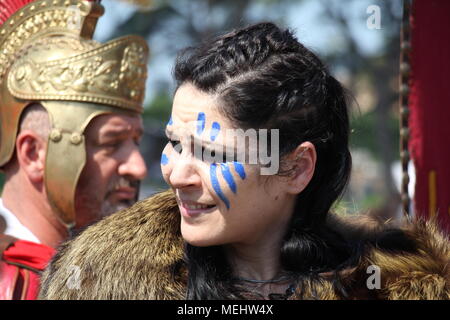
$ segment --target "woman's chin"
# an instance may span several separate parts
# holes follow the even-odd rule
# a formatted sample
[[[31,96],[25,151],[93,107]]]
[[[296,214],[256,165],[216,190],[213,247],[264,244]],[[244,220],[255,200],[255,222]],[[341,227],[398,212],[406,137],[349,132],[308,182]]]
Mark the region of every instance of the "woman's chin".
[[[201,227],[185,226],[184,229],[182,223],[181,232],[182,236],[184,240],[188,243],[193,246],[200,247],[219,245],[219,241],[213,236],[209,230],[201,230]]]

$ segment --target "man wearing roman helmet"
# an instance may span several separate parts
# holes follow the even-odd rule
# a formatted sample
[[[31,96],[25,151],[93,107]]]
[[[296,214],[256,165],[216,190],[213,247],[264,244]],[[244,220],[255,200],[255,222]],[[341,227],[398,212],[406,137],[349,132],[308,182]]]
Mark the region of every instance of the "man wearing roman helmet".
[[[0,167],[6,178],[0,201],[0,299],[36,299],[39,282],[39,272],[43,270],[59,244],[76,232],[107,215],[131,205],[137,200],[140,181],[147,175],[146,166],[138,147],[143,131],[141,115],[147,74],[148,47],[144,39],[134,36],[125,36],[103,44],[91,40],[97,21],[104,11],[99,1],[75,0],[1,0],[0,8]]]

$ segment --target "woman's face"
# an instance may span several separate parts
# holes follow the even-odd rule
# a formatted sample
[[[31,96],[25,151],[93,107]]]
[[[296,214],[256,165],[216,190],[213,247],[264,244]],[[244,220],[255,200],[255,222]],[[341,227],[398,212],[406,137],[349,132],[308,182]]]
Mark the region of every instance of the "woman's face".
[[[281,237],[290,218],[295,197],[286,192],[284,178],[277,176],[261,176],[259,165],[224,159],[218,161],[218,156],[224,148],[236,147],[236,141],[229,133],[233,128],[228,120],[218,112],[217,108],[220,103],[215,96],[200,91],[187,82],[178,89],[174,98],[171,118],[166,128],[166,133],[170,141],[162,152],[161,167],[164,179],[175,191],[181,215],[181,231],[185,240],[192,245],[203,246],[244,243],[248,244],[277,236]],[[216,151],[216,160],[210,159],[212,149]]]

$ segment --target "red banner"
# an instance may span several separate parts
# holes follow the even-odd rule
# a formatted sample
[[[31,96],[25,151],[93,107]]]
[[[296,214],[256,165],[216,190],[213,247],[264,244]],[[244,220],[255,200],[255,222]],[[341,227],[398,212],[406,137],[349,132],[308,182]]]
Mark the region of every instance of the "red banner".
[[[415,213],[420,216],[437,218],[442,229],[450,233],[450,0],[435,0],[423,1],[417,0],[413,2],[411,24],[411,66],[412,70],[410,81],[411,89],[409,98],[410,108],[410,117],[409,122],[411,135],[409,146],[416,170],[415,205]]]

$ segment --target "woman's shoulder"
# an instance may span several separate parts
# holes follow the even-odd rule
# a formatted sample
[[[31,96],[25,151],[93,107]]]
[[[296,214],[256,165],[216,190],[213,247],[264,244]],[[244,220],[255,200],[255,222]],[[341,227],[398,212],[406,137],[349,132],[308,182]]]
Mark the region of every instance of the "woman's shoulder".
[[[334,228],[348,240],[350,244],[357,243],[363,247],[362,253],[358,258],[357,264],[340,272],[341,286],[350,298],[401,299],[450,299],[450,243],[448,237],[440,230],[436,221],[427,221],[419,219],[414,219],[395,224],[387,222],[381,222],[366,216],[344,219],[333,216],[330,221]],[[324,278],[332,278],[329,272]]]
[[[185,290],[186,272],[182,263],[183,253],[183,241],[179,230],[180,219],[175,198],[171,190],[154,195],[89,227],[77,237],[63,244],[43,274],[40,297],[44,299],[180,299]],[[350,298],[361,299],[450,299],[450,248],[448,239],[438,228],[436,223],[416,220],[394,225],[377,221],[364,216],[353,218],[341,218],[331,215],[328,222],[329,226],[344,237],[350,245],[363,248],[355,264],[337,273],[340,281],[336,282],[336,272],[325,273],[316,278],[309,278],[298,288],[293,298],[334,299]]]
[[[78,236],[62,245],[43,274],[41,287],[40,298],[45,299],[149,299],[178,298],[181,291],[181,284],[176,279],[172,279],[173,270],[178,268],[183,255],[183,243],[179,229],[179,216],[176,201],[172,191],[166,191],[139,202],[127,209],[118,212],[89,227]],[[159,290],[165,286],[165,290]]]

